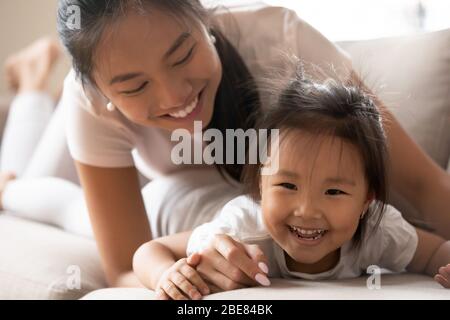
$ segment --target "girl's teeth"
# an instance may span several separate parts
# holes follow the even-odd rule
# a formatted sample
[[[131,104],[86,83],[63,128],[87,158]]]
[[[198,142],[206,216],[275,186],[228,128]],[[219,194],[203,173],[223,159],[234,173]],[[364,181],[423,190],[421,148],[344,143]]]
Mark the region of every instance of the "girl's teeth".
[[[175,113],[170,113],[169,115],[175,118],[184,118],[192,112],[196,107],[198,103],[198,95],[191,104],[187,106],[184,110],[179,111]]]
[[[326,230],[322,229],[318,229],[310,230],[302,229],[294,226],[290,226],[291,231],[297,235],[297,236],[307,240],[315,240],[320,238],[325,234]]]

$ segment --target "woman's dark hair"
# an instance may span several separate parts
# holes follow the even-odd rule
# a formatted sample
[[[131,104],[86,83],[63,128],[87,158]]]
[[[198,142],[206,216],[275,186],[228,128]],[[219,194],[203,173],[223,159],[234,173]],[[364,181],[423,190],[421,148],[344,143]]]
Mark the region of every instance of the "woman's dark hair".
[[[287,84],[280,81],[277,88],[270,90],[274,96],[268,110],[257,120],[256,129],[268,129],[269,141],[271,129],[279,129],[282,137],[284,131],[299,130],[309,133],[315,137],[328,136],[340,138],[355,146],[363,159],[364,171],[369,189],[377,200],[364,215],[353,238],[355,246],[359,246],[367,220],[374,214],[377,219],[373,231],[379,224],[385,209],[387,199],[386,164],[387,151],[385,134],[383,129],[381,116],[369,94],[365,93],[361,83],[347,81],[345,82],[331,78],[320,80],[313,80],[305,74],[302,64],[299,64],[295,75],[290,77]],[[260,200],[260,183],[262,163],[252,165],[248,165],[244,168],[243,177],[247,193],[256,201]],[[270,79],[272,84],[277,83],[274,79]]]
[[[223,68],[223,73],[215,101],[213,116],[208,128],[214,128],[220,130],[225,137],[225,130],[240,128],[244,130],[255,127],[254,115],[260,107],[260,99],[255,81],[238,52],[220,31],[210,24],[209,17],[213,14],[213,10],[209,10],[203,7],[199,0],[60,0],[58,11],[58,31],[62,42],[72,57],[73,68],[83,85],[88,84],[95,86],[92,75],[94,67],[94,59],[97,47],[101,40],[106,29],[131,10],[135,10],[144,14],[152,8],[159,8],[183,21],[193,21],[200,22],[209,27],[211,34],[216,37],[216,46]],[[234,164],[215,164],[221,174],[224,178],[226,173],[235,180],[240,181],[243,166],[235,161]],[[67,24],[74,12],[71,8],[78,8],[81,22],[80,28],[69,28]],[[226,153],[225,142],[223,151]]]

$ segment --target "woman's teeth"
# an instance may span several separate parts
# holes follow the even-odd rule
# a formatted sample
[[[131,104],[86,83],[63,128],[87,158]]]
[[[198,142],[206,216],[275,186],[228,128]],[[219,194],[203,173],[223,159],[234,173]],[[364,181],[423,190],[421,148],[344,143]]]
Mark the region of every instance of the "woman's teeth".
[[[190,114],[196,107],[198,103],[198,95],[185,109],[174,113],[169,113],[170,116],[176,118],[184,118]]]
[[[327,231],[328,230],[322,229],[304,229],[294,226],[289,226],[290,231],[297,235],[299,237],[306,240],[316,240],[322,237]]]

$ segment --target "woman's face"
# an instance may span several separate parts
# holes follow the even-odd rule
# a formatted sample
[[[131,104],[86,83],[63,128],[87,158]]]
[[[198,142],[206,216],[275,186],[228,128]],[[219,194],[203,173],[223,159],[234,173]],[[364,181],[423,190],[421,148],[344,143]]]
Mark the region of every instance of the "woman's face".
[[[341,139],[328,136],[314,137],[307,133],[297,130],[290,133],[280,142],[279,155],[279,169],[276,174],[261,177],[261,203],[264,222],[273,239],[284,249],[288,256],[288,263],[294,271],[313,272],[322,272],[329,269],[336,264],[340,247],[352,238],[358,226],[361,215],[367,208],[370,202],[362,159],[357,149],[351,144]]]
[[[180,128],[188,129],[192,133],[194,121],[202,121],[204,128],[208,125],[212,117],[216,93],[222,77],[222,69],[219,56],[208,32],[200,22],[184,22],[156,8],[144,16],[132,11],[108,29],[98,47],[95,58],[94,79],[101,92],[130,120],[141,125],[159,127],[170,131]]]

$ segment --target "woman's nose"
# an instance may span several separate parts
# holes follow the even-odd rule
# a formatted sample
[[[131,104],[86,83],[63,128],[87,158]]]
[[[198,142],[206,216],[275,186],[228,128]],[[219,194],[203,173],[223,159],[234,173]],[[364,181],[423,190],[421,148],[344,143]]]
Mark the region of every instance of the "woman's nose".
[[[161,83],[158,89],[159,103],[160,108],[167,110],[182,107],[190,102],[187,100],[191,97],[193,89],[189,82],[183,81],[166,81]]]

